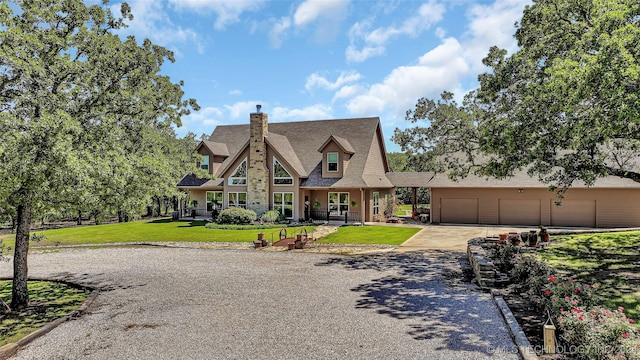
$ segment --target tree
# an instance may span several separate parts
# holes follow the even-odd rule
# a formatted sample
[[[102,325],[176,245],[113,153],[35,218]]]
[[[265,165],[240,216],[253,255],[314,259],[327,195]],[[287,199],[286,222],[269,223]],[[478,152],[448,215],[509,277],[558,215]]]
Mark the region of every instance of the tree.
[[[110,183],[121,184],[128,181],[142,181],[136,177],[149,163],[149,158],[160,153],[149,147],[142,148],[139,141],[159,132],[168,132],[173,123],[179,125],[181,116],[189,113],[189,108],[198,108],[194,99],[183,100],[182,84],[173,84],[168,77],[158,74],[165,60],[175,61],[171,52],[146,40],[139,45],[132,36],[122,40],[114,31],[125,26],[124,20],[133,18],[126,2],[121,5],[121,17],[115,17],[110,11],[106,0],[100,5],[87,6],[80,0],[0,0],[0,148],[0,183],[7,187],[0,193],[6,202],[15,206],[17,221],[11,308],[18,309],[28,306],[27,275],[27,258],[31,222],[34,210],[64,203],[75,187],[89,188],[91,196],[104,196]],[[121,187],[113,187],[113,195],[120,195]],[[130,206],[117,196],[121,207]]]
[[[465,175],[468,171],[500,178],[508,177],[518,170],[526,170],[548,184],[561,195],[579,179],[590,186],[598,177],[616,176],[640,182],[640,173],[637,162],[640,146],[640,5],[636,0],[582,0],[574,1],[552,0],[537,0],[525,9],[515,34],[520,49],[508,57],[505,50],[492,47],[483,61],[491,70],[479,76],[480,89],[467,95],[465,102],[460,106],[446,99],[444,103],[421,99],[414,110],[407,113],[410,120],[428,119],[443,126],[433,129],[396,131],[395,139],[407,150],[420,150],[418,139],[432,141],[421,148],[431,155],[457,154],[441,161],[457,175]],[[451,139],[452,131],[460,132]]]

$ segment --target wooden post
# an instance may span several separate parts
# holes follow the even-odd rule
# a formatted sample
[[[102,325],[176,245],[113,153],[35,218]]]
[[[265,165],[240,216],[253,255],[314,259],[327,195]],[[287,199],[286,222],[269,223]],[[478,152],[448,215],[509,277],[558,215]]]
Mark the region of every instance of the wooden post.
[[[545,324],[544,327],[543,337],[544,353],[549,354],[555,354],[555,333],[556,327],[552,324]]]
[[[417,210],[417,189],[418,188],[414,187],[412,189],[412,218],[414,217]]]

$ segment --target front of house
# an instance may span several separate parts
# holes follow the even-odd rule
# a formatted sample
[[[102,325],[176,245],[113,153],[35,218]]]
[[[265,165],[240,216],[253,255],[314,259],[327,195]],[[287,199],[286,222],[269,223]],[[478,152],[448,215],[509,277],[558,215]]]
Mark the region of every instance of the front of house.
[[[251,208],[259,215],[273,208],[290,220],[341,220],[347,222],[366,222],[382,220],[387,202],[393,199],[396,187],[429,188],[431,196],[431,222],[436,223],[602,227],[640,227],[640,184],[627,179],[612,177],[599,178],[591,187],[578,183],[566,192],[561,207],[547,185],[521,171],[508,179],[488,179],[469,176],[459,181],[453,181],[444,174],[424,173],[396,173],[390,172],[379,118],[365,118],[278,123],[269,124],[267,115],[259,111],[250,114],[249,125],[218,126],[207,141],[201,141],[196,150],[203,159],[197,166],[208,171],[212,178],[200,179],[188,174],[180,182],[177,188],[189,191],[193,209],[199,216],[207,216],[229,207]]]
[[[236,207],[253,209],[259,215],[271,209],[277,210],[289,219],[344,220],[351,222],[375,221],[383,214],[385,203],[394,195],[394,187],[385,175],[389,170],[379,118],[367,118],[276,123],[269,124],[267,114],[260,112],[259,107],[257,112],[250,114],[249,125],[218,126],[207,141],[202,141],[195,150],[203,157],[198,166],[208,171],[213,179],[199,179],[192,175],[185,176],[178,185],[178,189],[189,190],[192,204],[198,215],[206,216],[225,208]]]

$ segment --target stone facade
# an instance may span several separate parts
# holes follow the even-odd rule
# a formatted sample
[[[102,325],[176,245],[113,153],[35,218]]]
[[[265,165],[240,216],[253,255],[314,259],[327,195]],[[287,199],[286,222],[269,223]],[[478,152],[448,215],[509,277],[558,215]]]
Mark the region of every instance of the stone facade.
[[[269,209],[269,171],[267,165],[267,156],[265,138],[268,133],[268,116],[264,113],[259,112],[250,114],[250,137],[249,144],[250,150],[248,158],[247,181],[247,207],[255,211],[259,216],[264,213]]]

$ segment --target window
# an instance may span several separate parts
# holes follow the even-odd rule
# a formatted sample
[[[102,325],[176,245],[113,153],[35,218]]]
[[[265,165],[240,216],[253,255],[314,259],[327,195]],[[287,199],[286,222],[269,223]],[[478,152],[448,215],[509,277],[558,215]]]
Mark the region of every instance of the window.
[[[379,215],[379,192],[373,192],[373,215]]]
[[[273,185],[293,185],[293,178],[286,170],[277,160],[274,156],[273,161]]]
[[[228,207],[233,207],[246,208],[246,203],[247,193],[245,192],[229,192],[228,195]]]
[[[329,192],[329,209],[330,215],[343,215],[344,213],[349,211],[349,193],[345,192]]]
[[[247,159],[245,158],[240,165],[236,168],[232,174],[229,179],[229,185],[246,185],[247,181]]]
[[[223,192],[221,191],[209,191],[207,192],[206,193],[206,201],[207,211],[220,210],[222,209],[223,203]]]
[[[209,170],[209,155],[201,155],[201,161],[200,165],[201,169],[208,170]]]
[[[293,218],[293,192],[273,192],[273,209],[278,211],[282,214],[287,218]]]
[[[330,172],[337,172],[338,170],[338,159],[339,157],[337,152],[330,152],[328,153],[327,154],[327,170]]]

